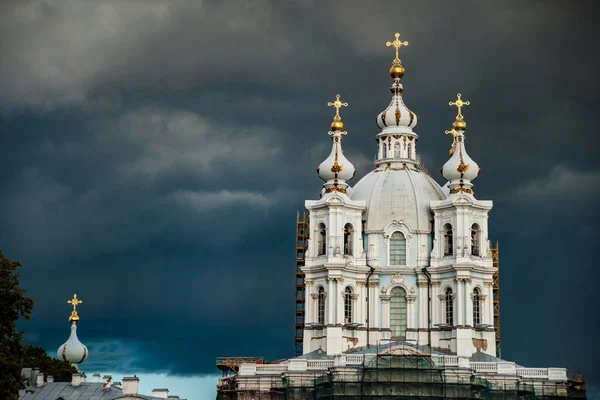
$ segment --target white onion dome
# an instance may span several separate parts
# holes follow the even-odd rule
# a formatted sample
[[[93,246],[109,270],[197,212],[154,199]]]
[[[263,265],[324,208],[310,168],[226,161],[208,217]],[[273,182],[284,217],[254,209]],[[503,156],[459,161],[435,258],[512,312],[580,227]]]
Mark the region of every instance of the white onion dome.
[[[67,361],[76,367],[79,363],[80,364],[86,360],[88,355],[88,350],[86,346],[80,342],[77,336],[77,323],[72,321],[71,329],[71,333],[69,338],[63,345],[58,348],[57,355],[58,359]]]
[[[73,299],[66,302],[73,306],[73,310],[69,318],[71,325],[71,333],[69,338],[63,345],[58,348],[57,355],[58,359],[70,362],[75,367],[85,361],[88,355],[88,348],[80,342],[77,336],[77,324],[80,319],[76,309],[78,305],[82,303],[75,293]]]
[[[394,74],[395,66],[393,66],[391,72],[394,82],[391,87],[392,97],[391,101],[387,108],[377,116],[377,126],[384,131],[382,132],[399,133],[412,133],[412,129],[416,127],[417,123],[417,116],[404,104],[402,96],[403,88],[400,78],[403,74],[404,68],[400,66],[396,66],[402,68],[402,74]]]
[[[466,127],[465,121],[456,121],[462,124],[454,123],[455,139],[456,147],[451,157],[442,167],[442,173],[444,177],[448,182],[448,186],[451,195],[460,192],[469,194],[473,194],[472,188],[473,186],[472,181],[477,178],[480,169],[477,163],[470,157],[466,151],[464,129],[456,129]]]
[[[347,181],[351,180],[356,172],[354,165],[345,157],[342,147],[342,137],[348,133],[343,130],[344,125],[339,114],[339,108],[342,106],[347,106],[347,103],[342,103],[339,99],[339,93],[335,102],[327,104],[336,107],[336,115],[331,125],[331,130],[329,134],[332,138],[332,147],[329,156],[318,166],[317,171],[320,178],[325,181],[324,185],[324,189],[321,194],[333,192],[345,193],[348,186]]]

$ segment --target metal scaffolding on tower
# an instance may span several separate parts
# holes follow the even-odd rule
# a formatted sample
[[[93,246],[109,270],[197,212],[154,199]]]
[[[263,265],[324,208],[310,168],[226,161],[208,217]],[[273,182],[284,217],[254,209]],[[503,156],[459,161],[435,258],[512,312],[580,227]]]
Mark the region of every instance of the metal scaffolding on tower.
[[[294,352],[295,356],[301,356],[303,353],[303,335],[305,311],[305,289],[304,274],[300,268],[305,265],[305,254],[308,246],[309,230],[309,222],[307,212],[303,210],[302,214],[298,210],[296,225],[296,263],[295,286],[295,315]]]
[[[493,261],[493,266],[497,269],[493,276],[492,286],[493,292],[493,302],[494,322],[496,349],[497,356],[500,358],[501,357],[500,334],[500,312],[499,289],[499,246],[497,241],[496,246],[490,248],[492,253]]]

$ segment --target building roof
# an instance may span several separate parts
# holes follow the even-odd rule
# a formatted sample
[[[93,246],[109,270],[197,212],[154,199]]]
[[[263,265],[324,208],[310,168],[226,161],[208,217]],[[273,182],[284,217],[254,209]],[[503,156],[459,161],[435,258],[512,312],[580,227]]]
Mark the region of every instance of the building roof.
[[[123,395],[122,389],[114,386],[107,387],[103,387],[103,383],[83,382],[77,386],[73,386],[70,382],[54,382],[50,383],[46,383],[42,386],[32,386],[19,392],[19,396],[20,400],[57,400],[61,399],[66,400],[104,400],[121,398]],[[158,397],[137,394],[138,398],[149,400],[158,400]]]

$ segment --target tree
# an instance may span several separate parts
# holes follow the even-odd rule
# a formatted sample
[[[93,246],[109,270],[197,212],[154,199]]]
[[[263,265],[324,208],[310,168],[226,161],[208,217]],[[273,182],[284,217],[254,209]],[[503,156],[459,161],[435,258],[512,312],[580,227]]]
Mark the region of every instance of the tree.
[[[61,360],[50,357],[42,346],[24,345],[24,351],[23,366],[33,368],[37,367],[45,376],[52,375],[55,382],[71,382],[73,374],[78,370],[67,361]]]
[[[20,273],[16,270],[23,265],[18,261],[9,261],[0,250],[0,398],[8,400],[19,400],[19,390],[24,388],[24,380],[21,374],[24,358],[24,348],[22,343],[23,331],[17,331],[16,323],[21,317],[29,320],[34,304],[34,300],[25,296],[25,291],[19,285]]]

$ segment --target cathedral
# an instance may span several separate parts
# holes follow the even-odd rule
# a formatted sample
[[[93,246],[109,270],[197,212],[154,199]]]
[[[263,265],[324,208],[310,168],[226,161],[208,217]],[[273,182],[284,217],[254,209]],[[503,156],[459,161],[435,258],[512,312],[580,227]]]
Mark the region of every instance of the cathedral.
[[[584,380],[568,376],[566,368],[530,368],[503,359],[497,354],[493,299],[494,276],[497,271],[488,230],[488,216],[494,203],[476,197],[473,185],[481,170],[467,150],[467,125],[464,112],[469,103],[459,95],[448,104],[455,107],[456,115],[448,134],[452,141],[448,159],[441,170],[445,183],[442,187],[428,173],[419,156],[416,114],[404,104],[402,79],[405,70],[398,56],[399,49],[409,44],[396,34],[395,40],[386,44],[396,50],[391,69],[391,102],[376,118],[379,131],[375,137],[377,149],[373,170],[350,186],[357,170],[343,152],[342,143],[346,133],[342,117],[345,104],[338,94],[330,105],[336,110],[329,132],[332,141],[330,154],[316,169],[323,182],[319,200],[306,200],[305,205],[308,215],[306,249],[301,270],[304,291],[301,324],[302,355],[270,364],[246,362],[231,368],[235,374],[219,380],[218,399],[302,399],[367,398],[396,399],[408,397],[448,398],[585,398]]]

